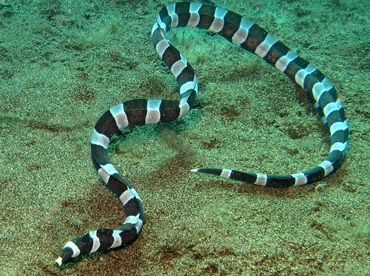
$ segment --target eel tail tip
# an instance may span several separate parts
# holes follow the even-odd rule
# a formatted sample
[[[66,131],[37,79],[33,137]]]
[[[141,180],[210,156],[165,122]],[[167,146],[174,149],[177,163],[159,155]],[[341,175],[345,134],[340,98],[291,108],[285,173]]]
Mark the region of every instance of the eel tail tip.
[[[62,259],[63,258],[59,257],[55,260],[55,262],[60,268],[62,264]]]

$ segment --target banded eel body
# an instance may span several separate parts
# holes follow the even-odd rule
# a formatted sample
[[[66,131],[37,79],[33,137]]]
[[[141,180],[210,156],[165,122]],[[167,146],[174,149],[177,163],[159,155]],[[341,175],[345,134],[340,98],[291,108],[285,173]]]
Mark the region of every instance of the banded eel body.
[[[307,95],[314,103],[330,133],[331,147],[328,157],[321,164],[309,170],[295,174],[278,176],[276,175],[249,173],[226,169],[199,168],[191,171],[217,175],[247,183],[273,187],[286,187],[294,185],[303,185],[322,179],[335,171],[342,164],[347,146],[348,130],[348,123],[344,115],[343,107],[334,88],[328,79],[312,65],[291,51],[288,47],[251,21],[233,12],[220,8],[199,3],[180,2],[168,5],[162,8],[152,29],[152,41],[157,52],[175,77],[178,83],[180,92],[180,100],[174,100],[136,99],[116,105],[102,115],[96,124],[91,139],[91,154],[93,163],[100,176],[107,186],[120,200],[124,207],[126,218],[121,227],[117,230],[101,229],[93,231],[69,241],[64,247],[56,262],[59,266],[81,255],[110,249],[123,247],[134,241],[140,233],[144,222],[142,202],[136,191],[111,163],[108,152],[108,146],[113,135],[125,127],[163,122],[171,122],[187,114],[195,103],[198,91],[198,85],[194,71],[186,59],[170,42],[165,34],[173,28],[185,26],[203,28],[218,34],[245,49],[261,57],[268,63],[274,66],[303,88]]]

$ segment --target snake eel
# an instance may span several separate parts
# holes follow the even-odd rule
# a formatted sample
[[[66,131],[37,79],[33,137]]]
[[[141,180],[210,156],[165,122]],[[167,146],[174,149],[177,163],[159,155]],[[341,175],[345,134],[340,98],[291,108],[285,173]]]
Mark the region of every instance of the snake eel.
[[[132,186],[115,168],[111,163],[108,152],[108,146],[113,135],[122,129],[130,126],[161,123],[174,121],[186,115],[192,108],[196,100],[198,92],[198,83],[193,69],[186,59],[171,43],[166,35],[171,29],[178,27],[195,27],[206,29],[223,37],[246,50],[255,54],[282,72],[303,89],[308,97],[313,103],[330,135],[331,147],[326,159],[316,166],[306,171],[284,175],[275,175],[235,171],[230,169],[206,168],[193,169],[192,171],[216,175],[252,184],[270,187],[287,187],[295,185],[303,185],[320,180],[334,172],[343,162],[348,142],[348,121],[345,116],[343,107],[331,82],[313,65],[293,52],[284,44],[262,28],[246,18],[230,10],[200,3],[181,2],[169,4],[161,9],[151,32],[152,42],[157,52],[176,79],[179,87],[179,100],[137,99],[118,104],[107,111],[101,116],[94,128],[91,140],[91,155],[93,164],[105,184],[119,199],[123,203],[126,218],[122,225],[116,230],[108,229],[99,229],[73,239],[65,244],[56,262],[59,266],[70,261],[74,258],[90,253],[123,247],[131,243],[140,235],[144,222],[144,211],[141,198]]]

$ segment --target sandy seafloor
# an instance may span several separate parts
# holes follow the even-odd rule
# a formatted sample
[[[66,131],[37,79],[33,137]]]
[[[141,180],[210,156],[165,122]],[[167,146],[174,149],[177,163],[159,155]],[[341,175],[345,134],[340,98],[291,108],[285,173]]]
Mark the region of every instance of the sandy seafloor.
[[[213,1],[218,5],[238,12],[256,22],[316,66],[329,77],[337,89],[350,121],[350,144],[346,161],[335,174],[319,182],[302,187],[278,189],[257,187],[206,175],[190,173],[190,169],[198,166],[224,167],[242,170],[284,174],[305,170],[321,162],[329,150],[328,136],[303,92],[285,76],[253,55],[204,30],[176,29],[171,36],[172,41],[190,61],[198,76],[201,93],[196,107],[184,119],[168,124],[137,127],[128,131],[125,140],[116,141],[111,155],[112,161],[134,186],[144,202],[146,221],[142,233],[136,242],[126,248],[83,258],[59,268],[54,262],[63,246],[69,239],[98,228],[117,228],[125,218],[121,204],[104,186],[91,164],[89,141],[93,126],[103,112],[119,102],[139,98],[177,98],[177,84],[150,44],[150,32],[158,11],[166,1],[114,1],[2,0],[0,6],[0,153],[0,275],[370,275],[370,179],[369,175],[370,129],[370,42],[369,1],[314,0],[290,1]]]

